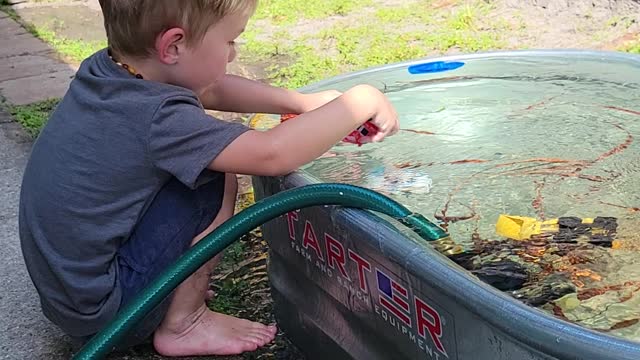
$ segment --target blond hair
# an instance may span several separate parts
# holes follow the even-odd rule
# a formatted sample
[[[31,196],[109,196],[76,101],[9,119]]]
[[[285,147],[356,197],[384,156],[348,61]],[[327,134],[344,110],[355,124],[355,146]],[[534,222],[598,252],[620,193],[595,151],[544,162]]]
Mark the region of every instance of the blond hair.
[[[185,30],[187,43],[191,46],[201,41],[209,28],[225,16],[229,14],[241,11],[254,11],[257,5],[257,0],[98,0],[103,11],[105,29],[107,34],[109,49],[115,54],[119,56],[145,57],[153,53],[157,36],[170,28],[179,27]]]

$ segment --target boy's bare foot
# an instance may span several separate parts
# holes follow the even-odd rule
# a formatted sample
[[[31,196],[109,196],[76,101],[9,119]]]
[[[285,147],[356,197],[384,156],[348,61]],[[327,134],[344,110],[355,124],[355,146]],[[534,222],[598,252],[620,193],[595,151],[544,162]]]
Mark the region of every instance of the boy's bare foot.
[[[213,355],[233,355],[255,350],[271,342],[275,337],[277,330],[276,326],[266,326],[262,324],[214,312],[203,306],[197,313],[184,320],[182,324],[163,324],[154,334],[154,346],[157,352],[164,356],[190,356]]]

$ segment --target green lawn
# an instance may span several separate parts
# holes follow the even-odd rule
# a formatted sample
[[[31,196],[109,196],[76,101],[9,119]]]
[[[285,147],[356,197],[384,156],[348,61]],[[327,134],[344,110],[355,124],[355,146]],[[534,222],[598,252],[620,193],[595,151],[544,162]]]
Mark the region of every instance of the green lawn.
[[[50,99],[44,101],[26,105],[8,105],[7,107],[9,112],[27,131],[34,139],[38,134],[59,102],[59,99]]]
[[[488,15],[493,8],[493,3],[482,0],[450,1],[453,5],[446,8],[434,8],[432,0],[407,0],[398,5],[382,7],[374,0],[327,0],[308,5],[308,0],[261,0],[257,10],[240,42],[240,61],[264,66],[272,83],[279,86],[297,88],[321,79],[342,73],[384,64],[455,51],[465,53],[501,49],[505,47],[508,36],[526,33],[525,23],[513,14],[509,19]],[[106,40],[91,43],[61,37],[50,29],[26,24],[27,29],[48,43],[67,59],[79,62],[97,50],[106,46]],[[640,53],[640,40],[634,45],[619,50]],[[616,18],[609,21],[617,23],[624,21]]]
[[[472,52],[503,48],[504,44],[503,34],[521,30],[521,25],[510,23],[502,19],[488,19],[486,15],[492,7],[481,0],[468,2],[449,11],[440,11],[431,7],[432,0],[414,0],[392,7],[362,8],[371,2],[366,0],[350,1],[327,1],[319,8],[302,7],[299,0],[283,1],[263,1],[242,38],[243,44],[240,49],[241,61],[247,61],[271,64],[268,69],[272,83],[291,88],[296,88],[330,76],[374,66],[443,53],[453,49],[463,52]],[[301,23],[311,24],[301,30]],[[330,20],[318,20],[328,15]]]
[[[395,62],[451,52],[467,53],[505,48],[508,36],[525,34],[527,30],[523,21],[513,14],[509,19],[489,15],[493,5],[483,0],[449,1],[452,5],[445,9],[433,7],[433,0],[407,0],[394,6],[379,6],[375,0],[325,0],[310,6],[308,0],[261,0],[255,15],[251,20],[245,33],[239,40],[239,62],[266,68],[269,81],[273,84],[290,88],[299,88],[312,82],[342,73]],[[79,62],[97,50],[106,46],[106,40],[92,43],[61,37],[50,29],[24,24],[28,30],[48,43],[62,55],[73,62]],[[37,134],[38,127],[52,103],[47,102],[25,107],[12,107],[19,119],[32,133]],[[636,43],[619,50],[640,54],[640,38]],[[1,8],[16,19],[18,15],[5,6]],[[623,20],[611,19],[615,24]]]
[[[54,31],[45,28],[31,27],[30,30],[33,34],[46,42],[53,48],[62,55],[72,61],[79,63],[97,51],[106,47],[107,43],[106,40],[102,41],[90,42],[66,38],[58,36]]]
[[[640,54],[640,39],[638,39],[635,43],[629,46],[625,49],[624,50],[631,53]]]

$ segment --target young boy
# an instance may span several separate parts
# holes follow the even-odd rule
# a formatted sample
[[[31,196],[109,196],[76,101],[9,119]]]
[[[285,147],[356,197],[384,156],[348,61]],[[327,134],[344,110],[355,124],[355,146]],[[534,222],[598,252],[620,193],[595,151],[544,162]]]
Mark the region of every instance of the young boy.
[[[237,187],[236,174],[277,176],[287,174],[324,153],[369,118],[381,130],[369,141],[380,141],[398,130],[398,118],[392,106],[378,90],[368,86],[357,86],[342,94],[335,92],[302,94],[225,74],[226,64],[235,58],[234,41],[243,31],[256,6],[256,0],[101,0],[109,46],[84,61],[69,89],[35,143],[23,179],[20,208],[20,232],[23,254],[46,316],[74,338],[85,342],[114,318],[115,314],[185,251],[233,214]],[[257,349],[273,340],[277,328],[212,312],[205,305],[209,274],[216,262],[214,258],[181,284],[168,299],[140,323],[121,349],[141,342],[152,335],[156,351],[167,356],[212,355],[236,354]],[[300,113],[300,117],[263,132],[251,130],[243,125],[224,122],[206,115],[203,108],[237,112]]]

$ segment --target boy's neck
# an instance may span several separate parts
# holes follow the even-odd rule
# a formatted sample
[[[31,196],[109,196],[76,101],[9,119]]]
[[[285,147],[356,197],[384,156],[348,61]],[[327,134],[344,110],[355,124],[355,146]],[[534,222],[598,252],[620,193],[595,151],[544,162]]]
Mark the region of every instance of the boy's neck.
[[[166,83],[170,83],[170,79],[166,76],[166,72],[151,59],[145,58],[139,58],[123,56],[113,56],[113,54],[109,53],[112,61],[126,70],[134,77],[145,80]]]

